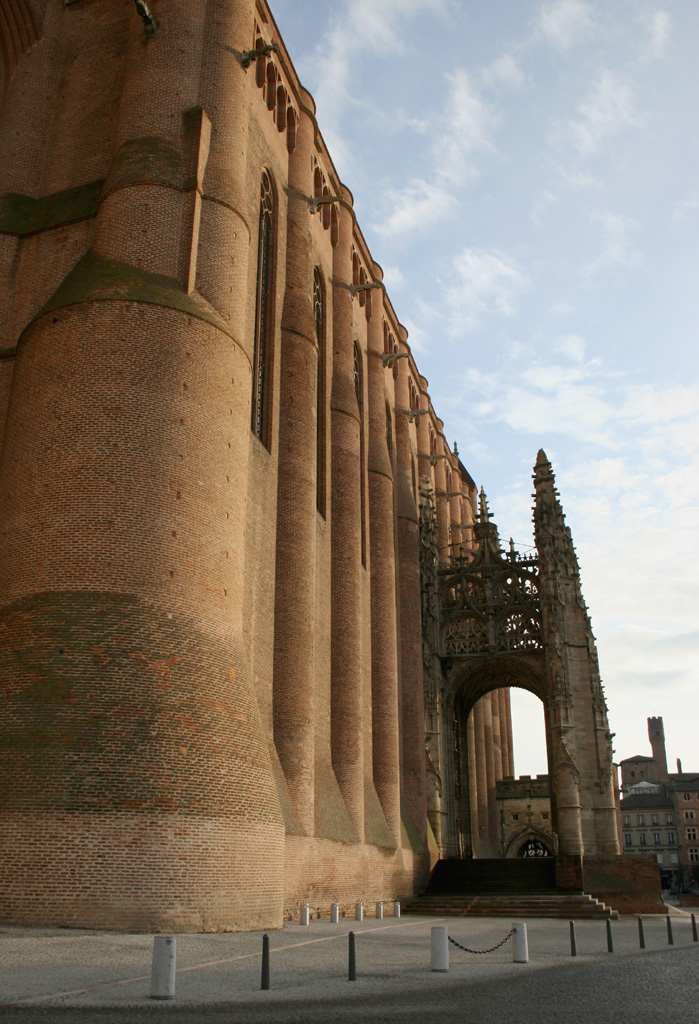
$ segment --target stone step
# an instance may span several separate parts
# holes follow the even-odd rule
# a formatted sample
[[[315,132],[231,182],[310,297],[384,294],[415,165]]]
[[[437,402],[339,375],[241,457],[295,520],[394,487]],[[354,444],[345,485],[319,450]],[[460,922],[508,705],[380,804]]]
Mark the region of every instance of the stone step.
[[[586,894],[576,895],[537,895],[525,897],[455,895],[450,897],[423,895],[410,902],[404,912],[436,916],[500,916],[547,917],[569,919],[618,919],[618,912]]]

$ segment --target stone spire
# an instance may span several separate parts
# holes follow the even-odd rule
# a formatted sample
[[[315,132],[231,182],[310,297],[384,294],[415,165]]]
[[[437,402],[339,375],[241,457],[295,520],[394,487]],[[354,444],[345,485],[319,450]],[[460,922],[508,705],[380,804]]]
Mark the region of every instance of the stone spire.
[[[534,518],[535,539],[540,558],[556,568],[562,574],[579,580],[579,568],[570,530],[565,523],[565,518],[559,498],[559,493],[555,486],[555,479],[552,467],[543,449],[539,449],[534,470],[535,499]]]
[[[474,535],[479,546],[483,545],[495,554],[499,553],[500,547],[499,535],[497,526],[493,520],[488,505],[487,495],[481,486],[479,497],[479,512],[476,523],[474,525]]]

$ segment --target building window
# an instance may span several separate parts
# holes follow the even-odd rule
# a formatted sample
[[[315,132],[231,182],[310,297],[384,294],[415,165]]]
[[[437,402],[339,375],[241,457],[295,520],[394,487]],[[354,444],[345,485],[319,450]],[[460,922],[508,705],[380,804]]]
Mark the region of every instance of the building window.
[[[624,834],[624,838],[625,846],[630,847],[632,846],[632,837],[631,833],[626,833]]]
[[[549,819],[549,812],[542,812],[542,820],[544,821],[548,821]]]
[[[630,816],[624,814],[623,819],[623,825],[627,827],[630,826]]]
[[[274,204],[271,180],[266,170],[262,176],[260,201],[255,335],[251,430],[269,450],[271,446],[270,411],[270,385],[272,377],[272,346],[273,342],[272,323],[272,302],[274,291],[272,286],[273,266]]]
[[[666,825],[671,825],[674,823],[673,816],[671,813],[666,813]]]
[[[699,848],[689,848],[688,853],[690,863],[691,862],[699,862]]]
[[[686,793],[686,791],[683,795],[683,797],[684,801],[691,802],[692,797],[690,793]]]
[[[513,813],[512,816],[512,821],[517,822],[519,821],[519,814],[517,813]]]
[[[322,277],[318,268],[314,268],[313,277],[313,291],[314,319],[318,350],[317,375],[317,463],[316,470],[317,510],[324,518],[326,514],[326,441],[327,433],[326,410],[326,392],[327,370],[326,362],[325,299]]]
[[[673,832],[668,832],[667,835],[667,841],[668,845],[674,845],[676,842],[676,834]]]
[[[646,834],[644,833],[640,833],[639,836],[639,845],[642,846],[646,846]]]
[[[676,853],[671,853],[670,856],[670,863],[674,865],[678,865],[678,854]]]
[[[640,826],[644,826],[645,824],[645,816],[641,814],[637,815],[637,825]]]
[[[366,502],[364,482],[365,460],[364,419],[363,386],[362,357],[358,342],[354,343],[354,358],[353,367],[355,392],[358,404],[360,428],[360,499],[361,521],[361,556],[362,564],[366,569]]]
[[[698,836],[696,827],[688,827],[686,830],[686,836],[688,840],[697,840]]]
[[[659,818],[658,814],[655,814],[651,815],[651,824],[654,825],[658,825],[659,823]]]
[[[654,832],[653,835],[653,841],[655,845],[661,845],[661,836],[660,832]]]
[[[688,810],[684,811],[684,816],[685,820],[694,820],[695,818],[695,811],[693,810]]]
[[[658,852],[657,854],[656,852],[656,858],[659,865],[661,865],[664,863],[663,858],[663,854],[662,852]]]

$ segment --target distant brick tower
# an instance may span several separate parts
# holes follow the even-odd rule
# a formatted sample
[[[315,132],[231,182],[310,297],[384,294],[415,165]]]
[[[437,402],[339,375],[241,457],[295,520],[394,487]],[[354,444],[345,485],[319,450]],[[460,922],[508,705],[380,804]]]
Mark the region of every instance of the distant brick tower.
[[[0,640],[2,683],[0,777],[0,912],[4,920],[135,928],[209,929],[279,924],[282,909],[283,825],[243,636],[245,534],[251,401],[250,226],[258,219],[259,185],[248,184],[248,97],[256,82],[235,56],[254,43],[254,3],[178,0],[158,5],[157,39],[130,0],[84,4],[17,1],[16,53],[3,32],[6,83],[0,123],[0,325],[7,340],[2,362],[7,410],[0,476]],[[13,69],[28,41],[22,23],[42,37]]]
[[[652,756],[655,763],[654,768],[655,775],[659,781],[667,781],[668,777],[667,761],[663,721],[662,717],[649,717],[647,720],[648,730],[648,734],[652,749]]]

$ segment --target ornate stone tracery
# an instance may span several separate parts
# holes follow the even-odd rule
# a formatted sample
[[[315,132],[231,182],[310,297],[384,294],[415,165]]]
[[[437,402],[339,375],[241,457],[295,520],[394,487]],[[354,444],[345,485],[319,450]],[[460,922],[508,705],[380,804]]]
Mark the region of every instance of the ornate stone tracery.
[[[612,852],[618,851],[613,805],[610,735],[592,628],[581,591],[579,569],[570,531],[566,525],[549,461],[540,451],[535,471],[536,503],[534,515],[537,549],[524,554],[517,551],[512,540],[504,551],[482,490],[474,529],[475,547],[439,564],[434,493],[428,481],[421,485],[421,553],[426,720],[431,722],[430,770],[438,774],[444,793],[441,813],[447,820],[443,856],[475,855],[474,800],[468,781],[470,759],[475,756],[466,739],[469,714],[483,695],[501,687],[520,686],[539,696],[544,704],[550,772],[552,816],[561,853]],[[434,743],[436,719],[440,743]]]

